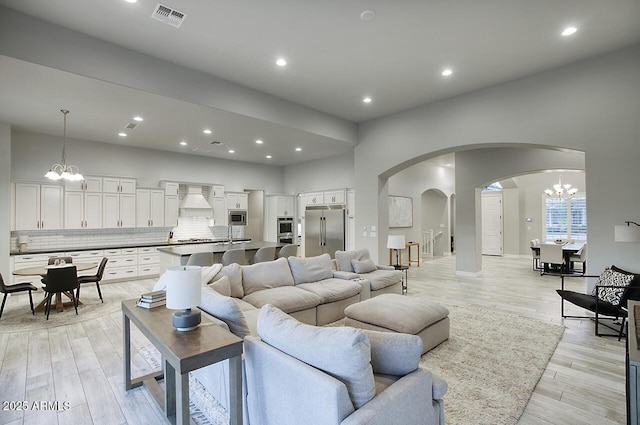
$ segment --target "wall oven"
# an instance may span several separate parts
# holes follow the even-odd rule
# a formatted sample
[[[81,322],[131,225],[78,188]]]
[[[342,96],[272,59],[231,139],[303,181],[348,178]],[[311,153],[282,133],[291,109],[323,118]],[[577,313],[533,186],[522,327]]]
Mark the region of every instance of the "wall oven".
[[[278,217],[278,242],[281,243],[289,244],[293,243],[294,231],[293,217]]]
[[[230,210],[228,213],[228,226],[246,226],[247,222],[247,210]]]

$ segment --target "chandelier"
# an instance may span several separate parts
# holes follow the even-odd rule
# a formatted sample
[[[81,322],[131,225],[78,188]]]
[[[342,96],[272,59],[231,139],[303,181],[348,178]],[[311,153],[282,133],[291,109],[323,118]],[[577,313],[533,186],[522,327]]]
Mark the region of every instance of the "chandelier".
[[[553,185],[553,189],[546,189],[544,192],[547,197],[557,196],[559,198],[571,198],[578,192],[578,188],[572,187],[571,183],[562,185],[561,177],[560,175],[558,184]]]
[[[66,125],[68,110],[61,109],[64,116],[64,129],[63,146],[61,163],[52,165],[49,171],[44,176],[52,180],[58,180],[63,179],[73,181],[81,181],[85,179],[79,171],[78,167],[66,164]]]

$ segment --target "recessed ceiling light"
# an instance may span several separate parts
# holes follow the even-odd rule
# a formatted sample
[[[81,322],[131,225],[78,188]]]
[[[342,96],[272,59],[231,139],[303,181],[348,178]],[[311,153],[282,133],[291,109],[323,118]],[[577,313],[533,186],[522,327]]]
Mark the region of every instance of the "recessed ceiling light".
[[[376,14],[374,11],[370,10],[366,10],[362,12],[360,16],[361,20],[365,21],[369,21],[375,18]]]
[[[299,152],[303,150],[302,149],[301,147],[297,147],[296,146],[295,151]]]
[[[181,141],[180,144],[182,146],[186,146],[189,144],[185,141]]]
[[[212,131],[210,129],[206,129],[202,131],[204,132],[202,133],[207,134],[212,134]]]
[[[133,3],[131,4],[136,3],[137,3],[137,0],[124,0],[128,3]]]
[[[135,116],[134,115],[133,120],[140,122],[144,121],[142,120],[144,119],[140,116]]]
[[[448,69],[444,69],[441,74],[443,76],[449,76],[453,74],[453,71],[451,69],[447,68]]]
[[[267,160],[268,159],[271,159],[273,157],[270,155],[266,155]]]
[[[117,134],[119,135],[117,136],[123,137],[127,137],[127,134],[123,132],[121,132]]]
[[[281,67],[283,67],[287,65],[287,60],[283,58],[279,58],[276,60],[276,64]]]
[[[561,34],[564,36],[568,36],[572,35],[577,32],[577,28],[572,26],[571,26],[564,29]]]
[[[365,103],[370,103],[372,102],[372,98],[370,97],[364,97],[362,101]]]
[[[257,144],[261,144],[265,143],[260,139],[258,139],[254,142]]]
[[[234,151],[236,150],[230,149],[229,148],[228,153],[232,154],[236,152]]]

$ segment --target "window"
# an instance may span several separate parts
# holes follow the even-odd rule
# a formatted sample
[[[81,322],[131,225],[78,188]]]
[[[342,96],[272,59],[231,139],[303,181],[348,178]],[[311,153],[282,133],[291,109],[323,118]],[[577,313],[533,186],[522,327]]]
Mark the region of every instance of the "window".
[[[552,197],[550,198],[545,198],[545,235],[547,240],[558,239],[573,239],[577,241],[586,241],[587,233],[586,204],[586,197],[582,194],[577,194],[575,197],[568,199]]]

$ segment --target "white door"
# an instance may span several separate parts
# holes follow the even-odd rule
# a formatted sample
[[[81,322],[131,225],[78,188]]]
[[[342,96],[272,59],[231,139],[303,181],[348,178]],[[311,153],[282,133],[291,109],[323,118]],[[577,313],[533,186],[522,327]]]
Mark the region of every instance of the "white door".
[[[483,193],[481,198],[482,208],[482,255],[490,255],[503,256],[503,245],[502,230],[503,226],[502,201],[502,193]]]

